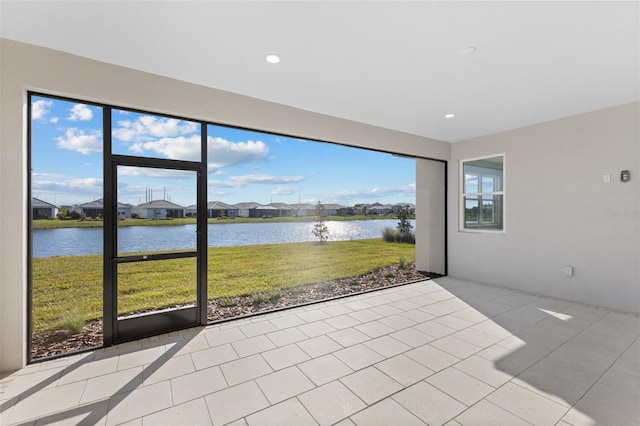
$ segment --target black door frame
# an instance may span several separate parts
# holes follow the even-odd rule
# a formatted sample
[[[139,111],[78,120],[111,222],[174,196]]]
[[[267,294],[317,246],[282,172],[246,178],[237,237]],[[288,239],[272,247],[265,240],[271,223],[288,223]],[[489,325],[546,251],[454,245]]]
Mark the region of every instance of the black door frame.
[[[111,120],[112,114],[112,107],[105,107],[103,112],[104,132],[104,168],[104,253],[103,266],[104,270],[103,297],[103,341],[105,346],[201,325],[207,325],[207,151],[206,147],[207,133],[207,125],[201,122],[201,152],[200,161],[186,161],[112,154]],[[196,230],[197,236],[196,249],[171,253],[119,257],[117,251],[117,166],[129,166],[192,171],[197,172],[197,219]],[[197,257],[197,294],[196,307],[173,310],[169,310],[118,320],[118,302],[117,272],[119,263],[155,261],[188,257]]]

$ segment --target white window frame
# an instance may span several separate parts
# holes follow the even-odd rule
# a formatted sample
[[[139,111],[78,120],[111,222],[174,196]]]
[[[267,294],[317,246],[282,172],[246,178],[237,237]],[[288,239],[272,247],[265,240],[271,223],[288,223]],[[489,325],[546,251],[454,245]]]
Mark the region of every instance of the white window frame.
[[[506,234],[506,154],[504,152],[478,157],[462,159],[459,163],[459,231],[467,233],[502,234]],[[502,191],[478,192],[465,193],[465,187],[464,164],[469,162],[491,158],[502,157],[503,162],[502,175]],[[465,196],[502,196],[502,229],[487,229],[469,228],[465,226]],[[481,189],[481,181],[479,183],[478,191]],[[492,214],[495,214],[495,207]]]

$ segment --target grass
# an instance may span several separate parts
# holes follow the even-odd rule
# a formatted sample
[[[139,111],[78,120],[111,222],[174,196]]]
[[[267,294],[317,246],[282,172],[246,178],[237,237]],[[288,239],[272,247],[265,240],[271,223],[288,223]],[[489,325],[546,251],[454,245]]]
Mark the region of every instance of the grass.
[[[224,298],[230,302],[237,296],[278,297],[282,289],[347,277],[362,275],[385,266],[398,263],[399,258],[412,263],[415,258],[415,246],[411,244],[388,244],[381,239],[331,242],[320,245],[312,242],[298,243],[208,248],[208,295],[210,299]],[[33,324],[34,332],[64,328],[65,313],[76,311],[81,307],[85,321],[102,318],[102,256],[70,256],[70,257],[33,258]],[[119,315],[149,309],[189,303],[195,301],[196,263],[195,257],[151,262],[128,263],[119,265],[121,274],[119,285]]]
[[[71,220],[49,219],[40,219],[32,221],[34,230],[47,229],[70,228],[95,228],[103,226],[103,220]],[[260,218],[249,218],[239,217],[232,219],[218,219],[216,218],[208,219],[208,223],[213,224],[242,223],[285,222],[314,222],[314,217],[308,216],[306,217],[286,217]],[[196,223],[196,218],[177,218],[160,220],[148,219],[126,219],[118,221],[118,226],[176,226]],[[368,220],[385,219],[396,219],[396,214],[380,216],[366,216],[362,215],[344,216],[328,216],[327,220],[332,221]]]

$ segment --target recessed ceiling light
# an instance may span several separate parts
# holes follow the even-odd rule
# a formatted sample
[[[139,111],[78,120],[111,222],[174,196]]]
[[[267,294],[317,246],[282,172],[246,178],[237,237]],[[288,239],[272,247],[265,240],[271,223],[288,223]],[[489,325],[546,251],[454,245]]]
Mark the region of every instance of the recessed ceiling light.
[[[475,53],[477,49],[473,46],[469,46],[459,51],[460,55],[471,55]]]
[[[266,61],[272,64],[276,64],[280,62],[281,59],[280,56],[279,56],[275,54],[270,54],[266,56]]]
[[[453,113],[448,113],[450,114],[446,114],[444,117],[448,119],[456,117],[455,116],[455,114]]]

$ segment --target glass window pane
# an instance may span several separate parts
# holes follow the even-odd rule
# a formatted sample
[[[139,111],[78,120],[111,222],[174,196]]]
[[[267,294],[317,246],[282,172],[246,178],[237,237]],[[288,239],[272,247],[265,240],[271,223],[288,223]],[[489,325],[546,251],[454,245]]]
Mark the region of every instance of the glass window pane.
[[[495,195],[493,196],[464,197],[465,211],[465,218],[464,223],[466,229],[503,230],[503,195]]]
[[[112,113],[112,153],[117,154],[144,157],[191,161],[200,161],[201,155],[201,136],[200,123],[154,115],[114,109]]]
[[[482,184],[479,192],[494,192],[495,188],[494,184],[496,179],[493,177],[487,176],[483,176],[482,179]]]
[[[485,192],[499,192],[503,190],[503,169],[504,157],[501,156],[469,161],[463,163],[463,170],[465,177],[465,182],[464,193]],[[484,187],[480,190],[479,186],[485,185],[485,178],[487,184],[493,181],[493,189],[489,190]],[[478,182],[480,175],[483,184],[479,185]],[[473,179],[469,179],[471,175]]]
[[[31,118],[31,182],[32,206],[31,239],[32,243],[31,280],[32,359],[102,345],[102,338],[103,224],[103,164],[102,107],[41,96],[32,96],[30,108]]]
[[[190,306],[195,306],[197,298],[197,258],[180,258],[178,259],[162,260],[143,262],[123,263],[118,265],[118,314],[120,318],[132,315],[148,314],[167,309],[175,309]]]

